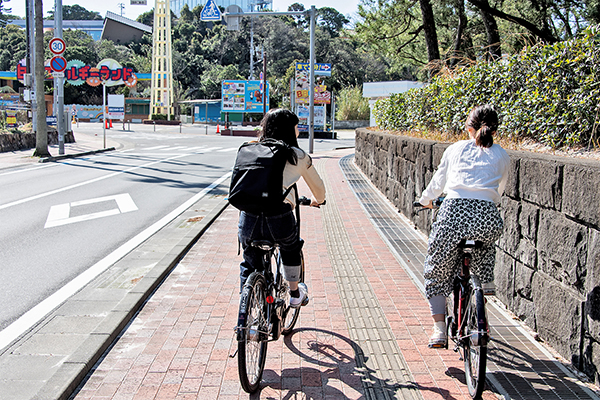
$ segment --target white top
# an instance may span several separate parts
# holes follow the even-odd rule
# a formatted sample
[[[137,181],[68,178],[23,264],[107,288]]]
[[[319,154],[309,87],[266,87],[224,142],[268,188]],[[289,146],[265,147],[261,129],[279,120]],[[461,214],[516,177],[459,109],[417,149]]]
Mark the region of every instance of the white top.
[[[325,187],[323,182],[312,163],[311,157],[301,149],[296,147],[292,147],[297,155],[298,161],[296,165],[293,165],[287,162],[283,173],[283,185],[284,191],[298,181],[302,177],[308,185],[315,199],[318,203],[322,203],[325,199]],[[295,208],[295,194],[293,189],[287,196],[285,202],[290,204]]]
[[[477,146],[474,139],[456,142],[446,149],[436,172],[419,200],[420,204],[427,205],[430,201],[439,197],[442,193],[446,193],[446,198],[464,198],[485,200],[499,203],[507,181],[510,162],[509,156],[501,146],[494,144],[489,148]]]

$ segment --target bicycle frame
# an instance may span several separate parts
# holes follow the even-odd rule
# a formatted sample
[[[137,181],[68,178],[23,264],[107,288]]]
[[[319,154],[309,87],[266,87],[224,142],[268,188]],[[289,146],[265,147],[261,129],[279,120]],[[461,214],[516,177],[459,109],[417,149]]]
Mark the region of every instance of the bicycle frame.
[[[459,274],[455,279],[454,288],[455,295],[453,309],[453,315],[456,322],[457,330],[451,334],[456,344],[455,352],[463,344],[465,340],[470,340],[472,346],[487,346],[489,339],[489,328],[486,315],[484,319],[478,319],[478,330],[475,332],[471,331],[465,335],[467,319],[466,311],[468,306],[472,300],[473,294],[477,291],[484,292],[478,276],[470,274],[469,264],[470,266],[471,256],[468,251],[464,251],[461,260],[461,270]]]

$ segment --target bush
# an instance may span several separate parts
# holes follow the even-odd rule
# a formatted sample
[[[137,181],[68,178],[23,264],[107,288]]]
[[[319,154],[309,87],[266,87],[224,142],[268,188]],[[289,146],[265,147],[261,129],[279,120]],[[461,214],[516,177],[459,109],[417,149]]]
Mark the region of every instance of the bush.
[[[360,87],[347,87],[349,88],[342,89],[337,96],[336,101],[336,120],[368,120],[370,116],[370,112],[368,100],[362,96],[362,91]]]
[[[481,62],[473,67],[466,67],[452,74],[438,76],[427,86],[377,101],[374,108],[375,120],[380,128],[390,130],[442,132],[454,135],[462,133],[468,113],[475,105],[492,104],[500,113],[503,120],[498,133],[500,137],[519,140],[529,138],[553,147],[598,144],[597,126],[600,107],[600,38],[599,27],[590,27],[579,38],[544,46],[538,45],[526,49],[521,53],[493,63]]]
[[[167,115],[165,114],[152,114],[151,119],[154,120],[167,120]],[[175,115],[173,114],[170,115],[170,121],[175,120]]]

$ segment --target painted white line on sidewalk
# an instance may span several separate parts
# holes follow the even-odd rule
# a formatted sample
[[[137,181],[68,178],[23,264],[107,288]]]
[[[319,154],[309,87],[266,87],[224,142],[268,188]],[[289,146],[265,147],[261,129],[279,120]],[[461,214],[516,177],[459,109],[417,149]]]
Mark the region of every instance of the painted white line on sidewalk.
[[[0,210],[25,203],[69,190],[104,180],[121,174],[139,169],[146,168],[153,165],[179,158],[185,157],[187,154],[182,154],[152,162],[138,166],[118,171],[93,179],[68,186],[43,193],[9,203],[0,205]]]
[[[49,313],[89,283],[96,277],[106,270],[173,220],[202,198],[213,189],[230,177],[232,172],[228,172],[203,190],[192,197],[161,219],[132,238],[117,249],[85,271],[17,319],[17,320],[0,332],[0,349],[4,348],[36,324]]]

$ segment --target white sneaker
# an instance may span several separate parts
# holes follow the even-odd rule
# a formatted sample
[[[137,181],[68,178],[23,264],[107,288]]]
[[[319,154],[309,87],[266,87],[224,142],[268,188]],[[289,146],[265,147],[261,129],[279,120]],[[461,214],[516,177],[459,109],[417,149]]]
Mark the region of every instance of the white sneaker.
[[[441,321],[434,324],[433,334],[430,338],[428,346],[430,348],[447,348],[448,346],[447,333],[446,335],[447,330],[445,322]]]
[[[300,296],[298,297],[291,297],[290,295],[290,302],[289,306],[292,308],[299,308],[299,307],[308,303],[307,287],[305,283],[304,285],[302,282],[298,284],[298,288],[300,292]]]

